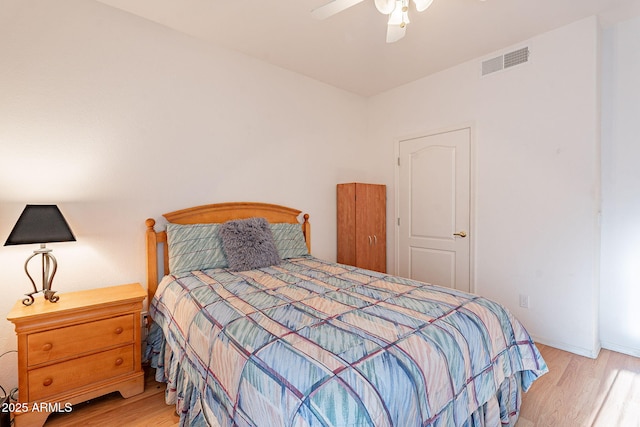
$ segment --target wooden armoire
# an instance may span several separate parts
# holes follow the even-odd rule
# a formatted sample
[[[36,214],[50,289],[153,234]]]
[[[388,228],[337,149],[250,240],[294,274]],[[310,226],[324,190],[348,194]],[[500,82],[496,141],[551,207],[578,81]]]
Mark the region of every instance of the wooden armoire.
[[[337,262],[380,272],[386,272],[386,186],[377,184],[355,183],[337,184]]]

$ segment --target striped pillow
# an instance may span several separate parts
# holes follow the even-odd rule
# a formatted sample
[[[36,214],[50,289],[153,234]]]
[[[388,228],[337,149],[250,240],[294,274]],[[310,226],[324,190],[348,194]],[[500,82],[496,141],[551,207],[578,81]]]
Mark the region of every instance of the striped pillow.
[[[193,224],[185,225],[169,223],[167,226],[167,237],[169,252],[169,269],[172,274],[215,268],[224,268],[228,266],[222,246],[222,241],[218,234],[218,230],[219,224]]]
[[[309,254],[303,232],[300,224],[290,223],[274,223],[270,225],[275,244],[281,259],[294,258],[304,256]]]

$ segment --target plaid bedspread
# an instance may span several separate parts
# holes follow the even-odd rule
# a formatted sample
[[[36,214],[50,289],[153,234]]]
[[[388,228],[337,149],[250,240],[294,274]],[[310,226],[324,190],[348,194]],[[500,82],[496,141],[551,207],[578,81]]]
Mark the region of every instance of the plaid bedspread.
[[[207,270],[163,278],[149,311],[162,330],[166,344],[161,374],[168,383],[169,401],[177,400],[184,424],[194,425],[249,426],[455,426],[479,424],[473,420],[480,415],[483,425],[515,422],[519,408],[520,388],[526,391],[537,377],[548,371],[545,363],[522,324],[499,304],[477,296],[393,276],[305,257],[289,260],[277,266],[237,273],[222,269]]]

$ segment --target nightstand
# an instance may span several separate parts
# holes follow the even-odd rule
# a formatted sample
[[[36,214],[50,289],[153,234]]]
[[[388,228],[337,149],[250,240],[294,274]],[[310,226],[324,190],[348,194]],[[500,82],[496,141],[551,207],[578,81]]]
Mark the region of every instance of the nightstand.
[[[144,373],[141,366],[141,319],[142,303],[148,292],[139,284],[132,284],[60,294],[59,302],[52,303],[40,297],[29,307],[18,301],[6,319],[14,323],[18,341],[18,368],[19,398],[15,414],[16,426],[41,426],[51,412],[71,410],[70,406],[118,390],[125,399],[144,391]]]

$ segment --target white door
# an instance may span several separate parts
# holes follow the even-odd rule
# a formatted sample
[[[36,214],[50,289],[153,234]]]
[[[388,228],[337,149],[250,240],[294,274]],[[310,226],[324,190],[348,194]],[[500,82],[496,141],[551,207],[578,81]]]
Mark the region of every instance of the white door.
[[[455,130],[399,141],[399,203],[398,274],[405,277],[470,292],[470,143],[471,133],[469,128]]]

